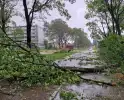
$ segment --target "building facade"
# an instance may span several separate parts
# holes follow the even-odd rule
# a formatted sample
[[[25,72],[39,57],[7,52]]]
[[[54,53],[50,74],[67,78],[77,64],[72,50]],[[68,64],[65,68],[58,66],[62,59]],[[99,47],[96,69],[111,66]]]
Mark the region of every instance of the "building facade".
[[[8,28],[8,32],[7,32],[9,36],[10,37],[16,41],[19,42],[25,43],[26,45],[27,41],[27,37],[26,26],[19,26],[15,27],[10,27]],[[44,33],[42,28],[37,25],[33,25],[35,26],[32,26],[31,33],[31,42],[33,46],[34,44],[39,47],[44,47]]]

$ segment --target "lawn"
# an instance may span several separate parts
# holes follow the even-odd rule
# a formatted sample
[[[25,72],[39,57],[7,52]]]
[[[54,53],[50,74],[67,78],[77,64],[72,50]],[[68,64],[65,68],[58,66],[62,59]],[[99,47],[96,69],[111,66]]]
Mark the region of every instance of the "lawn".
[[[68,52],[64,51],[66,52],[58,52],[51,54],[45,54],[46,58],[54,61],[56,60],[65,58],[65,57],[73,54],[77,52],[75,51]]]

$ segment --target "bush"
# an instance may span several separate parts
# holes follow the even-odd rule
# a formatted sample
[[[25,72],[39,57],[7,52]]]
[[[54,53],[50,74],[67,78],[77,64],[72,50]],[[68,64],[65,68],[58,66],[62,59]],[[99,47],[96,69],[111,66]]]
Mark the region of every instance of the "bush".
[[[112,35],[108,37],[103,40],[99,43],[99,50],[100,58],[102,58],[106,63],[111,64],[117,64],[119,67],[124,60],[124,38],[120,36],[114,35]]]

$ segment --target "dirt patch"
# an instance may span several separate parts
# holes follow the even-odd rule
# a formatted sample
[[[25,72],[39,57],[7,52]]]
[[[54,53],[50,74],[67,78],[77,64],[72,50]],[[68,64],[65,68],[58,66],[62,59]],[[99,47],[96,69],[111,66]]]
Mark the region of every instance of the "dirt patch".
[[[57,87],[58,86],[50,86],[46,88],[43,87],[45,86],[33,87],[24,89],[20,88],[17,87],[20,87],[16,85],[12,85],[6,84],[8,85],[4,85],[0,86],[0,100],[48,100],[50,96]]]

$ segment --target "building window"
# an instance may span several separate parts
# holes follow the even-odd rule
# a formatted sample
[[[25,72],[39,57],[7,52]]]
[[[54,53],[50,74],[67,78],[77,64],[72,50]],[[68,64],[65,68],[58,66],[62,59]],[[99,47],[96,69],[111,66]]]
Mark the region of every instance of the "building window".
[[[31,34],[36,34],[34,32]]]
[[[32,36],[32,38],[37,38],[34,36]]]

